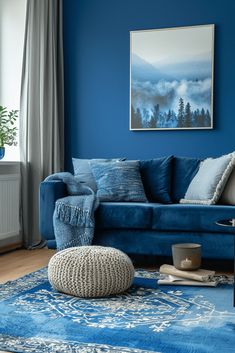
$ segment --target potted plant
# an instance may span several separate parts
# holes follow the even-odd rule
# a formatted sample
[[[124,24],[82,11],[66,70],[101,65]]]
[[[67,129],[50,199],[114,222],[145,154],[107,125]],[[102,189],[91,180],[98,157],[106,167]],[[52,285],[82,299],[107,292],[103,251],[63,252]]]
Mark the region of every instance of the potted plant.
[[[8,111],[7,108],[0,105],[0,159],[4,158],[5,152],[5,145],[10,145],[8,146],[17,145],[16,137],[17,135],[17,128],[15,125],[16,121],[18,117],[18,110],[14,110]]]

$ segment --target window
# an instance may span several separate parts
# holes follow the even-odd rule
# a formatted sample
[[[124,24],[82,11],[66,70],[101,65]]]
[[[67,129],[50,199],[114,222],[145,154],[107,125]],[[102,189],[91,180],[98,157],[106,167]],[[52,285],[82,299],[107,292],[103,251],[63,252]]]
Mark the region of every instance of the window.
[[[10,110],[14,109],[19,110],[20,104],[20,90],[21,80],[22,62],[23,52],[24,34],[26,10],[26,0],[0,0],[0,104]],[[6,146],[6,151],[4,160],[11,161],[19,161],[19,145],[15,146]]]

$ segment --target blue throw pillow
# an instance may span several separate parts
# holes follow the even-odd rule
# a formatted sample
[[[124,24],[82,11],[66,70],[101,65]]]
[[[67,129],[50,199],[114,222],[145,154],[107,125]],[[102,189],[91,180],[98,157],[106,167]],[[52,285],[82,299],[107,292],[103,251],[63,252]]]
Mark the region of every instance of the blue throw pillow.
[[[173,155],[168,157],[159,158],[148,160],[140,161],[140,171],[144,187],[147,197],[150,202],[157,202],[167,204],[171,203],[170,191],[171,187],[171,166]]]
[[[101,201],[119,201],[142,202],[147,202],[147,200],[141,178],[138,161],[113,162],[107,163],[94,163],[92,160],[90,163],[92,172],[95,178],[98,190],[97,195]]]
[[[201,160],[197,158],[181,157],[174,157],[172,163],[172,179],[171,194],[171,198],[173,202],[178,203],[180,199],[184,197],[190,183],[198,171]]]
[[[78,180],[86,186],[90,187],[95,193],[97,190],[97,186],[93,175],[91,170],[90,163],[91,159],[84,159],[72,158],[74,173],[77,179]],[[126,159],[124,158],[118,158],[114,159],[92,159],[93,163],[105,162],[109,162],[114,161],[112,162],[122,161]]]

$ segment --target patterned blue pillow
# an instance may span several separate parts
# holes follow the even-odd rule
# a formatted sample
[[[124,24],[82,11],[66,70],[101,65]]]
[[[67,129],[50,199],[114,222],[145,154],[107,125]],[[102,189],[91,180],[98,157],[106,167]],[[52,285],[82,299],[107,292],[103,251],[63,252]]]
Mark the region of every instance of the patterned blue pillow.
[[[90,187],[95,193],[97,190],[97,186],[93,175],[91,171],[90,164],[91,159],[84,159],[72,158],[74,173],[75,177],[82,183],[86,186]],[[112,162],[123,161],[126,159],[124,158],[118,158],[114,159],[93,159],[91,160],[95,163],[104,162]]]
[[[108,163],[97,163],[95,164],[91,161],[90,163],[92,172],[95,178],[98,190],[97,195],[101,201],[120,201],[143,202],[147,202],[147,200],[141,178],[139,168],[139,161],[112,162]]]

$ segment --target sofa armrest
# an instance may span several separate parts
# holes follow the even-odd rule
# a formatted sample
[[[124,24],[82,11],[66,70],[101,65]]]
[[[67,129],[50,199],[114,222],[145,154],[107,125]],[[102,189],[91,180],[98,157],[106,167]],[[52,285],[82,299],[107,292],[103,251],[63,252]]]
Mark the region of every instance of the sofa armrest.
[[[52,181],[48,181],[40,183],[39,200],[39,228],[42,238],[47,240],[55,238],[54,234],[53,223],[53,214],[55,206],[56,199],[62,198],[68,195],[67,192],[66,185],[61,181],[54,180]]]

